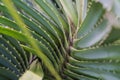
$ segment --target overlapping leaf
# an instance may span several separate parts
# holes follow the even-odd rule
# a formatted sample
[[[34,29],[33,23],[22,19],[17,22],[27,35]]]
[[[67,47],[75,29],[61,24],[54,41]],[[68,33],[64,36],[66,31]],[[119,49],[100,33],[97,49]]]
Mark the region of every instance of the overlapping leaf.
[[[57,80],[61,80],[60,76],[64,80],[120,80],[120,71],[119,65],[120,60],[119,58],[120,56],[119,43],[116,42],[120,36],[115,34],[119,34],[120,30],[116,28],[115,29],[111,23],[109,26],[109,20],[105,17],[106,9],[102,4],[93,0],[89,0],[87,3],[87,0],[79,0],[81,1],[75,0],[37,0],[33,1],[40,9],[36,9],[34,5],[30,6],[25,2],[21,0],[12,0],[17,10],[19,15],[23,22],[20,20],[23,26],[26,26],[26,28],[19,26],[21,26],[18,19],[14,17],[13,13],[9,14],[9,12],[5,6],[1,1],[0,6],[0,11],[2,12],[2,16],[0,16],[0,35],[1,33],[0,42],[0,80],[16,80],[28,69],[40,76],[44,77],[43,79],[52,79],[56,78]],[[32,46],[32,41],[36,43],[37,49]],[[1,73],[2,70],[6,73]],[[36,56],[31,55],[35,54]],[[27,32],[30,34],[29,36]],[[111,45],[107,45],[111,43]]]

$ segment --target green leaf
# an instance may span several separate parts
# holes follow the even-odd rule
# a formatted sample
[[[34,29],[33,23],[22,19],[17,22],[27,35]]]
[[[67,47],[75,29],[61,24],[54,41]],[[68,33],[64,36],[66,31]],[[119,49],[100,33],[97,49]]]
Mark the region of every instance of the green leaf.
[[[119,46],[120,48],[120,45],[112,45],[103,47],[94,48],[88,49],[90,48],[83,50],[85,49],[81,50],[76,51],[78,50],[73,51],[73,53],[71,53],[72,57],[79,60],[83,60],[88,61],[86,60],[92,61],[96,61],[94,60],[98,61],[101,60],[99,61],[103,60],[101,61],[108,60],[106,61],[112,60],[117,61],[115,60],[119,60],[120,54],[119,56],[120,51]]]
[[[35,0],[38,4],[43,10],[45,13],[46,11],[46,14],[52,18],[55,23],[56,21],[57,26],[58,24],[60,28],[63,29],[65,29],[65,31],[68,30],[68,26],[67,26],[65,21],[64,20],[60,15],[60,12],[57,11],[56,7],[54,7],[54,5],[50,2],[43,0]],[[50,3],[51,3],[51,4],[50,5]],[[63,28],[61,28],[61,27],[62,27]]]
[[[56,50],[58,50],[59,55],[61,56],[61,55],[56,45],[56,43],[54,43],[54,42],[50,36],[48,36],[48,35],[43,29],[39,27],[34,23],[22,15],[22,16],[24,20],[31,30],[37,32],[32,34],[34,35],[38,34],[41,36],[39,37],[41,42],[41,40],[44,41],[43,39],[45,38],[47,41],[49,41],[49,45],[50,43],[54,49],[55,46]],[[6,25],[16,30],[20,30],[19,29],[16,23],[13,22],[8,19],[1,17],[0,16],[0,21],[1,23]],[[48,42],[44,42],[44,43],[48,43]],[[40,37],[44,36],[43,37],[43,38]],[[38,37],[37,36],[37,38],[38,38]],[[48,45],[47,44],[47,46],[48,46]]]
[[[119,38],[120,40],[120,35],[116,35],[116,34],[120,34],[120,29],[114,28],[113,28],[109,35],[103,43],[103,44],[107,44],[112,43],[118,40]]]
[[[83,22],[85,17],[86,17],[87,11],[87,0],[83,0],[79,1],[81,0],[76,0],[77,13],[78,17],[78,28],[82,22]]]
[[[0,75],[1,75],[4,76],[2,77],[6,79],[5,80],[13,80],[18,80],[18,77],[15,73],[3,68],[0,68]],[[0,79],[3,80],[4,79]],[[8,74],[9,74],[9,75],[8,76]],[[1,76],[0,76],[0,77],[1,77]]]
[[[55,59],[54,57],[48,49],[43,45],[39,45],[39,46],[43,53],[47,56],[50,61],[50,65],[51,63],[57,71],[58,69],[58,64]],[[23,45],[21,45],[24,49],[31,53],[36,55],[37,54],[34,49],[31,48]]]
[[[113,60],[109,61],[104,61],[106,62],[102,61],[104,62],[100,61],[100,62],[96,60],[97,61],[81,61],[75,60],[71,58],[70,60],[70,64],[77,67],[86,68],[96,69],[101,70],[109,71],[113,72],[111,71],[115,72],[114,71],[119,73],[120,71],[120,67],[119,67],[120,65],[117,61],[116,63],[117,60],[113,62],[111,61]]]
[[[37,53],[38,57],[40,57],[43,61],[46,66],[49,65],[49,67],[47,67],[48,69],[54,76],[57,80],[61,80],[61,78],[55,70],[52,64],[51,65],[51,61],[48,59],[49,58],[44,55],[44,54],[39,48],[37,44],[35,39],[33,38],[30,39],[31,34],[26,27],[26,26],[23,22],[21,18],[18,14],[15,8],[13,3],[12,2],[7,0],[7,1],[2,0],[2,1],[6,6],[10,13],[13,18],[21,29],[22,29],[23,33],[24,33],[28,36],[26,36],[28,42],[29,40],[29,44],[33,47],[31,48],[36,49],[35,52]],[[14,8],[9,8],[12,7]],[[47,62],[48,61],[50,62]]]
[[[20,60],[20,62],[23,67],[24,70],[26,70],[27,67],[28,67],[28,59],[27,59],[27,55],[24,50],[22,49],[22,47],[20,46],[20,44],[19,44],[20,42],[18,42],[17,40],[11,37],[6,35],[2,35],[2,38],[4,38],[6,40],[6,42],[9,42],[9,45],[11,46],[8,48],[9,50],[11,50],[16,57],[16,59]],[[8,45],[6,45],[7,43],[3,45],[6,45],[8,47]],[[15,50],[15,53],[14,53]],[[3,44],[3,43],[2,43]],[[11,47],[11,48],[10,47]]]
[[[23,34],[18,32],[19,31],[12,30],[8,28],[0,27],[0,33],[2,33],[13,37],[14,38],[19,40],[25,43],[29,44],[29,42],[26,38],[26,35]],[[48,58],[52,61],[53,61],[54,65],[55,64],[55,65],[57,69],[57,65],[56,64],[57,64],[55,59],[54,58],[52,54],[43,44],[38,42],[39,41],[36,41],[37,43],[40,47],[40,49],[45,53],[43,54],[47,54],[45,55],[49,57]],[[36,54],[35,53],[37,54],[35,51],[32,53]],[[12,33],[12,34],[11,35],[11,33]],[[19,36],[18,37],[18,35],[19,35]]]
[[[23,10],[32,17],[35,19],[33,20],[38,20],[36,21],[40,23],[42,28],[49,34],[50,34],[50,35],[53,39],[54,40],[58,39],[58,40],[54,42],[58,42],[59,41],[60,42],[59,38],[60,39],[57,35],[56,37],[56,33],[55,28],[52,28],[57,26],[54,26],[50,25],[50,23],[44,18],[45,17],[39,14],[29,7],[25,5],[22,1],[19,1],[13,0],[16,6],[17,6]],[[63,35],[64,41],[66,47],[67,44],[67,40],[65,35],[65,31],[63,31]],[[63,46],[65,46],[62,44],[60,44],[62,47],[64,53],[66,53]]]
[[[56,35],[56,33],[52,31],[54,31],[54,30],[50,24],[49,25],[49,21],[46,20],[43,15],[37,14],[39,13],[35,11],[26,5],[26,4],[19,0],[18,1],[14,0],[13,1],[17,7],[18,6],[21,10],[23,10],[29,15],[33,18],[35,19],[33,20],[36,20],[39,24],[39,26],[40,24],[42,28],[46,30],[45,31],[51,35],[53,37],[55,37]],[[54,35],[54,36],[53,36],[53,35]]]
[[[6,25],[9,26],[9,27],[14,29],[20,31],[20,29],[16,23],[4,17],[1,17],[0,15],[0,23],[4,24],[6,27]]]
[[[65,74],[73,79],[70,80],[82,80],[80,79],[85,80],[97,80],[94,78],[90,78],[92,77],[85,76],[82,74],[78,74],[67,69],[67,70],[64,71],[64,75]],[[69,80],[69,79],[68,78],[68,80]]]
[[[7,68],[11,71],[15,72],[15,74],[20,76],[21,74],[19,71],[18,67],[17,69],[16,67],[13,63],[12,64],[10,59],[6,59],[8,58],[3,55],[1,56],[0,57],[0,66],[1,66],[7,69]],[[3,53],[4,55],[4,52]]]
[[[12,28],[8,28],[2,27],[0,25],[0,33],[5,34],[9,36],[11,36],[21,41],[28,43],[28,41],[25,35],[20,32],[10,29]]]
[[[61,46],[63,50],[61,51],[63,51],[62,54],[64,52],[65,54],[65,50],[63,46],[64,46],[61,41],[63,41],[63,37],[62,37],[61,33],[60,33],[59,37],[58,34],[56,37],[58,38],[52,37],[54,36],[49,33],[47,32],[49,31],[43,30],[45,29],[40,26],[38,25],[40,24],[35,24],[37,23],[32,20],[31,22],[31,20],[27,18],[23,15],[19,13],[25,22],[28,27],[34,32],[35,32],[40,35],[48,41],[49,43],[50,44],[54,46],[58,52],[56,53],[59,53],[59,56],[62,62],[63,62],[62,58],[63,59],[61,55],[60,51],[57,46],[58,44],[58,42]],[[2,9],[6,14],[6,12],[8,12],[4,6]],[[8,27],[10,22],[12,22],[8,20],[5,25],[8,25]],[[10,27],[14,28],[14,26],[10,25]],[[56,30],[56,32],[60,32],[61,31]],[[5,23],[3,22],[2,22],[3,24]],[[6,11],[4,11],[4,10],[5,10]],[[43,17],[43,16],[42,15],[42,17]],[[17,27],[17,26],[16,25],[16,27]],[[53,31],[52,30],[52,32],[53,32]],[[60,39],[61,39],[61,40],[60,41]]]
[[[70,24],[76,25],[74,27],[76,26],[78,21],[77,20],[77,11],[75,7],[74,9],[74,2],[71,0],[59,0],[59,1],[63,7],[64,10],[67,18],[69,20],[67,21],[71,23]],[[69,4],[68,5],[68,3],[69,3]]]
[[[90,32],[84,36],[80,39],[78,39],[75,43],[75,47],[79,48],[83,48],[92,46],[96,44],[102,40],[102,38],[103,40],[105,36],[109,33],[111,29],[110,26],[107,25],[108,20],[107,22],[107,20],[103,20],[101,23],[101,24],[98,25],[97,28],[94,29]],[[109,29],[108,30],[108,28],[109,28]]]
[[[18,61],[17,61],[16,57],[11,54],[13,53],[9,53],[11,52],[7,49],[8,48],[1,45],[0,46],[0,51],[1,55],[5,56],[9,61],[10,59],[10,62],[16,66],[16,69],[17,67],[19,71],[21,68],[21,66],[20,66]]]
[[[119,80],[120,77],[119,76],[120,71],[119,67],[120,63],[119,65],[120,58],[119,60],[120,54],[119,56],[120,51],[119,49],[120,45],[107,45],[109,46],[97,47],[89,48],[78,50],[73,50],[73,52],[71,54],[72,58],[70,58],[70,64],[67,64],[67,69],[79,75],[81,75],[92,78],[109,80],[111,75],[111,79]]]
[[[108,71],[94,69],[84,68],[80,68],[69,65],[68,64],[68,68],[72,71],[78,74],[84,74],[82,75],[87,76],[91,78],[96,78],[98,80],[100,79],[105,80],[111,80],[109,79],[114,80],[119,80],[120,77],[119,74],[111,72],[106,72]]]
[[[87,34],[89,33],[87,32],[90,32],[94,27],[102,16],[105,10],[103,9],[101,4],[99,3],[97,3],[93,1],[90,9],[89,10],[85,19],[81,25],[78,31],[77,37],[80,38]]]
[[[55,47],[58,53],[60,57],[61,56],[60,52],[57,46],[58,45],[58,41],[60,41],[55,38],[57,40],[53,40],[53,38],[49,35],[51,34],[49,34],[43,29],[33,22],[26,18],[27,17],[22,16],[22,17],[24,20],[26,24],[31,30],[31,31],[35,32],[32,34],[36,34],[35,33],[47,41],[47,43],[49,43],[55,50]]]

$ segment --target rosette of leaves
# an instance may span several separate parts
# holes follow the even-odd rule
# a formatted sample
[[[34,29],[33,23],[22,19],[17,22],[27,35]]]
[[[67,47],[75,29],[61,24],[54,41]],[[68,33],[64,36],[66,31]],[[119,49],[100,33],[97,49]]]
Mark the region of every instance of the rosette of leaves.
[[[28,1],[32,3],[29,4],[23,0],[2,0],[0,3],[0,10],[1,14],[0,19],[0,80],[23,80],[25,79],[21,77],[27,76],[25,80],[39,80],[42,78],[44,80],[120,80],[120,45],[119,38],[120,40],[119,18],[115,16],[112,12],[107,10],[100,2],[93,0],[40,0]]]

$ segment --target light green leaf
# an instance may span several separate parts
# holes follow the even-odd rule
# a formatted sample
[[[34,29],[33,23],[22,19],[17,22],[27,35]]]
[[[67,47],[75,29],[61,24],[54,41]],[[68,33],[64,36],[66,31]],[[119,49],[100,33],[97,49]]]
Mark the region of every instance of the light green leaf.
[[[103,15],[104,11],[105,10],[101,7],[103,6],[99,3],[97,3],[93,1],[91,6],[89,10],[85,19],[81,25],[78,31],[77,37],[80,38],[87,34],[89,33],[87,32],[90,32],[92,30],[99,20],[99,18],[100,20]]]
[[[110,32],[111,28],[111,26],[108,26],[107,23],[108,21],[107,20],[103,20],[97,27],[97,28],[94,29],[90,32],[84,36],[80,39],[78,39],[75,43],[75,47],[79,48],[83,48],[92,46],[98,43],[99,41],[100,43],[100,40],[104,39],[105,36]]]

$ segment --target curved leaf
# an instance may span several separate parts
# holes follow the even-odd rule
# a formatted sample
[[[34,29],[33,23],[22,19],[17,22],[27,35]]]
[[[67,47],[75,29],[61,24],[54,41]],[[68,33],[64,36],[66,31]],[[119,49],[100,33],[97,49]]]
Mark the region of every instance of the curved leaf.
[[[87,15],[85,19],[81,25],[77,33],[78,33],[77,36],[79,38],[80,38],[86,34],[88,34],[88,32],[92,30],[102,16],[105,10],[103,9],[101,4],[100,3],[96,3],[94,0],[92,3],[91,9],[90,7],[88,14],[87,12]]]
[[[103,20],[101,24],[99,24],[97,28],[93,29],[94,30],[90,32],[80,39],[75,42],[75,47],[79,48],[83,48],[92,46],[96,44],[102,40],[102,38],[103,40],[105,36],[109,33],[111,29],[110,26],[106,25],[109,23],[107,23],[108,21],[107,20]]]

